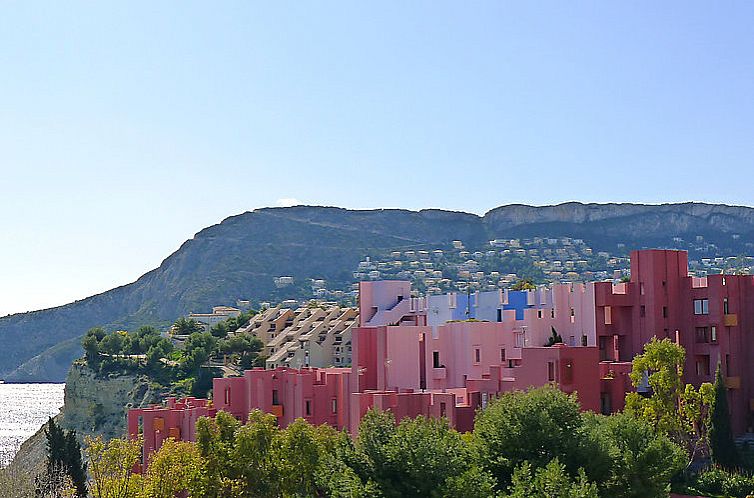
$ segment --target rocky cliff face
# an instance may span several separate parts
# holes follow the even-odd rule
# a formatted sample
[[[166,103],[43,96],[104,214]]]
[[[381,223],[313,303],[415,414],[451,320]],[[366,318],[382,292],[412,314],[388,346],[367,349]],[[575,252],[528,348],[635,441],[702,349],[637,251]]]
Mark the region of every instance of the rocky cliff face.
[[[142,407],[162,402],[163,392],[152,389],[147,378],[123,375],[104,377],[98,377],[81,362],[74,362],[67,375],[63,409],[55,419],[63,428],[76,431],[81,442],[86,435],[93,436],[100,435],[107,439],[124,436],[126,432],[126,416],[128,409]],[[31,472],[43,465],[46,457],[46,439],[42,427],[37,433],[23,443],[12,464],[16,467]]]
[[[198,233],[156,268],[131,284],[57,308],[0,318],[0,340],[6,353],[0,356],[0,378],[19,381],[61,381],[70,362],[82,354],[77,340],[89,327],[130,328],[144,324],[165,325],[187,312],[205,310],[215,304],[230,304],[240,297],[261,300],[292,297],[276,295],[273,276],[290,275],[303,282],[310,278],[323,278],[336,287],[350,284],[352,270],[369,251],[437,247],[459,238],[470,247],[482,247],[490,239],[534,236],[547,237],[569,236],[583,239],[594,248],[614,251],[618,242],[628,249],[648,247],[672,247],[673,236],[690,237],[701,235],[729,256],[753,251],[745,245],[754,243],[754,208],[693,203],[654,205],[630,204],[583,204],[574,202],[552,206],[507,205],[492,210],[482,217],[471,214],[438,210],[351,210],[329,207],[264,208],[231,217]]]
[[[162,401],[162,392],[152,389],[147,378],[128,375],[109,376],[104,378],[98,377],[82,363],[76,361],[71,368],[67,377],[61,423],[64,428],[76,430],[79,435],[101,435],[106,438],[120,437],[126,433],[126,416],[128,409],[142,407]]]

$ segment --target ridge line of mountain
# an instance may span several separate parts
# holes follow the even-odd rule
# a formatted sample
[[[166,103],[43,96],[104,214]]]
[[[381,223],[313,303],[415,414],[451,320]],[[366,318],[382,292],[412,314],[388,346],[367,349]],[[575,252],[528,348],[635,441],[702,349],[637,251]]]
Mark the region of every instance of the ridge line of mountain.
[[[217,304],[233,304],[238,298],[266,301],[286,298],[274,285],[273,276],[291,275],[300,283],[312,278],[323,279],[334,286],[347,287],[352,281],[352,273],[359,261],[370,254],[415,248],[450,247],[453,240],[461,240],[469,247],[480,249],[496,238],[569,237],[582,239],[597,251],[604,250],[614,253],[640,247],[674,247],[674,238],[701,238],[714,250],[726,255],[754,254],[754,207],[692,202],[655,204],[627,203],[582,203],[576,201],[544,206],[509,204],[492,209],[483,215],[443,209],[374,209],[362,210],[315,206],[267,207],[232,215],[197,232],[153,269],[132,282],[61,306],[0,317],[0,340],[8,351],[0,360],[0,377],[9,380],[63,380],[72,355],[77,352],[75,339],[92,326],[127,328],[145,324],[165,324],[190,311],[206,310]]]

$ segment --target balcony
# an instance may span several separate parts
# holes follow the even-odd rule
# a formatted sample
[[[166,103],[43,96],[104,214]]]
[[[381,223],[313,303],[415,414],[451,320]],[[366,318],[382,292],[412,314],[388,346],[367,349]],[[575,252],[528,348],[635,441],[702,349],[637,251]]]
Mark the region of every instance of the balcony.
[[[276,417],[279,418],[283,417],[283,413],[284,413],[283,409],[283,405],[272,405],[271,410],[271,414]]]
[[[733,327],[738,326],[738,322],[737,315],[735,314],[725,314],[724,317],[724,326],[729,327]]]
[[[432,378],[436,380],[446,379],[447,375],[446,368],[444,367],[439,367],[437,368],[433,368],[432,371]]]

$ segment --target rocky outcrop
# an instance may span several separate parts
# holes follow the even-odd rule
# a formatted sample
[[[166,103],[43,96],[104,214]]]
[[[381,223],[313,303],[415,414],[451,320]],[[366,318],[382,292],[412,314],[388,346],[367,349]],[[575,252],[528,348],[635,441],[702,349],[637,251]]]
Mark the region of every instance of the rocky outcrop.
[[[101,435],[107,439],[123,436],[126,432],[126,416],[128,409],[147,406],[161,401],[162,392],[151,387],[148,378],[129,375],[116,375],[101,377],[97,375],[82,362],[74,362],[67,377],[61,423],[64,428],[76,430],[79,435]]]
[[[85,436],[100,435],[107,439],[124,436],[126,432],[126,415],[129,408],[142,407],[162,402],[164,392],[154,389],[150,384],[148,378],[126,375],[99,376],[86,367],[85,363],[77,360],[71,367],[67,376],[63,409],[55,419],[63,428],[76,431],[81,442]],[[43,427],[23,444],[11,465],[31,472],[37,470],[46,457],[46,441]]]

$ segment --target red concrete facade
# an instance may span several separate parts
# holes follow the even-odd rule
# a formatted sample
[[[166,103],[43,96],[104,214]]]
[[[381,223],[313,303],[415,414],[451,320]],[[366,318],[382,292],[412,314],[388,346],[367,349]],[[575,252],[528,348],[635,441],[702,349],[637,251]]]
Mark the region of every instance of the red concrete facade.
[[[277,417],[279,426],[286,427],[298,418],[302,418],[315,425],[328,424],[339,429],[349,429],[349,399],[351,392],[351,368],[307,368],[299,370],[282,368],[271,370],[259,368],[245,371],[243,378],[216,378],[213,382],[214,404],[217,409],[229,412],[243,422],[252,410],[257,409],[273,414]]]
[[[212,402],[204,399],[186,398],[179,400],[172,397],[167,400],[165,407],[158,405],[145,408],[129,410],[127,417],[127,428],[129,437],[134,439],[142,435],[144,439],[143,444],[143,461],[146,466],[149,454],[160,448],[163,442],[170,437],[175,440],[194,441],[196,430],[196,423],[200,417],[214,417],[218,410],[212,407]]]
[[[500,310],[498,321],[450,321],[437,325],[427,325],[428,302],[411,296],[407,281],[362,282],[360,289],[360,312],[362,326],[352,330],[352,368],[248,370],[242,377],[214,379],[214,405],[204,400],[168,400],[168,406],[129,411],[129,435],[145,434],[145,459],[168,437],[193,440],[196,419],[224,410],[243,421],[254,408],[274,414],[282,428],[300,417],[315,425],[326,424],[356,434],[361,417],[372,407],[390,410],[398,419],[419,416],[445,417],[460,431],[471,431],[476,411],[499,393],[551,384],[568,393],[576,393],[583,409],[606,413],[623,410],[625,394],[632,388],[629,376],[632,359],[652,337],[668,337],[679,342],[687,350],[686,381],[695,384],[712,381],[719,361],[728,383],[734,431],[741,432],[751,427],[751,408],[754,404],[754,377],[753,346],[748,345],[746,333],[754,333],[754,276],[719,275],[701,279],[688,276],[687,254],[683,251],[647,250],[632,252],[631,282],[616,284],[606,282],[553,288],[551,308],[526,308],[518,320],[513,309]],[[540,346],[557,321],[558,329],[583,340],[549,347]]]
[[[631,282],[616,286],[606,282],[595,283],[595,296],[596,330],[601,359],[627,362],[642,351],[643,345],[653,337],[675,340],[686,349],[685,381],[698,386],[704,382],[713,382],[716,368],[720,364],[728,386],[733,428],[737,434],[751,429],[752,423],[751,409],[754,404],[754,357],[754,344],[748,336],[754,332],[754,275],[713,275],[703,278],[689,277],[687,252],[670,250],[644,250],[631,252]],[[614,399],[612,410],[623,407]]]

